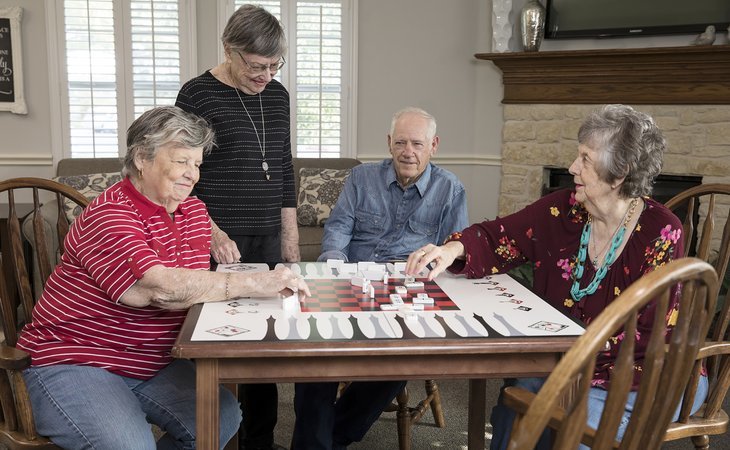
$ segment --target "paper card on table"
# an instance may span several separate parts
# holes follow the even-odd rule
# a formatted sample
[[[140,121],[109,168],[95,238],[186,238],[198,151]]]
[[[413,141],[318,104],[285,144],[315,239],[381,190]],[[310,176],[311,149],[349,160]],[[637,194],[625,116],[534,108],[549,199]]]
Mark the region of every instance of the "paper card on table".
[[[207,330],[209,332],[221,336],[233,336],[244,333],[248,332],[249,330],[239,327],[231,325],[222,326]]]
[[[218,264],[216,271],[221,272],[262,272],[269,271],[268,265],[264,263],[235,263],[231,264]]]
[[[547,321],[540,321],[530,325],[530,328],[534,328],[546,331],[557,332],[567,327],[568,325]]]

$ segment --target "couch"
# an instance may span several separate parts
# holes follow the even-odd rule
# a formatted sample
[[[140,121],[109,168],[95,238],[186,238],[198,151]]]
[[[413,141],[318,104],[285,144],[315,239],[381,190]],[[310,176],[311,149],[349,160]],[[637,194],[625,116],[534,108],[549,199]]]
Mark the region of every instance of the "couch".
[[[349,158],[294,158],[295,188],[298,200],[298,217],[300,241],[300,249],[302,261],[315,261],[319,255],[323,232],[323,225],[342,188],[345,178],[349,173],[349,169],[359,164],[360,160]],[[116,158],[69,158],[60,160],[57,166],[56,177],[59,181],[72,186],[87,196],[95,196],[106,187],[120,178],[121,160]],[[58,209],[54,201],[44,206],[44,216],[49,218],[54,217]],[[32,231],[30,221],[26,220],[24,231],[28,236]],[[58,249],[58,242],[51,242],[52,248]],[[66,211],[68,215],[75,211]]]

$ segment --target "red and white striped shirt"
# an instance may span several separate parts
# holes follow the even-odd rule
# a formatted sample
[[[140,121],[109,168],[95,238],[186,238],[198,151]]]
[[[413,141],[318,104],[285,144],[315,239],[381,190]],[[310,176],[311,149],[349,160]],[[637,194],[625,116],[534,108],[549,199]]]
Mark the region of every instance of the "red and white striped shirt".
[[[167,310],[150,306],[142,308],[130,307],[119,302],[121,296],[148,270],[156,265],[209,271],[211,229],[210,220],[204,203],[192,196],[181,203],[175,212],[173,221],[163,207],[155,204],[137,191],[129,180],[125,179],[107,189],[88,206],[72,225],[64,244],[65,252],[51,276],[33,312],[32,321],[24,327],[17,346],[31,354],[33,366],[65,364],[86,365],[103,368],[120,375],[147,380],[172,361],[170,352],[187,312],[183,310]]]

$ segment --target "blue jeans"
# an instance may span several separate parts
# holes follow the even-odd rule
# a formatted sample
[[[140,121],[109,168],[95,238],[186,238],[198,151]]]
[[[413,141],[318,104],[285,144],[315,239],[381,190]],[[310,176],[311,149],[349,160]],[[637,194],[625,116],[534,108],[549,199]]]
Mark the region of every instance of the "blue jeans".
[[[65,449],[122,449],[126,450],[149,449],[195,449],[195,365],[189,360],[176,360],[147,381],[117,375],[100,368],[72,365],[59,365],[29,368],[22,372],[29,391],[37,431]],[[242,416],[238,402],[229,390],[220,387],[220,440],[222,449],[237,431]],[[157,424],[166,434],[156,443],[149,423]]]
[[[506,379],[499,396],[498,403],[492,410],[490,419],[493,429],[493,436],[490,447],[491,450],[502,450],[507,448],[515,416],[515,412],[504,405],[502,400],[504,387],[517,386],[536,394],[544,383],[545,378],[522,378],[520,379]],[[608,393],[608,391],[598,388],[591,388],[588,399],[587,424],[594,429],[598,427]],[[616,439],[621,440],[626,430],[636,398],[637,393],[633,390],[629,394],[623,415],[617,433]],[[694,414],[704,402],[708,394],[708,379],[703,376],[700,380],[694,402],[691,410]],[[551,448],[551,432],[547,429],[541,436],[535,448],[539,450],[546,450]],[[679,416],[679,407],[678,407],[671,421],[677,420]],[[578,449],[585,450],[589,447],[582,445]]]
[[[294,403],[296,418],[291,450],[325,450],[342,449],[354,442],[361,440],[386,407],[406,385],[406,381],[387,381],[357,382],[351,383],[336,402],[338,382],[295,383]]]

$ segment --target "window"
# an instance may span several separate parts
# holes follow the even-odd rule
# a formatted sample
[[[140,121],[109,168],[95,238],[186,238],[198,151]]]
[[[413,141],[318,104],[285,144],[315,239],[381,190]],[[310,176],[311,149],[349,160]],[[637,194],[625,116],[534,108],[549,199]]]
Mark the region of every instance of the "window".
[[[173,104],[182,83],[197,75],[196,54],[195,0],[45,0],[50,33],[48,41],[51,78],[60,80],[58,95],[51,95],[51,109],[59,112],[51,115],[55,157],[116,157],[125,150],[125,131],[134,119],[153,106]],[[292,150],[298,157],[334,157],[355,155],[354,112],[355,16],[357,0],[248,0],[260,4],[279,17],[288,33],[287,63],[277,77],[290,91],[292,116]],[[217,36],[221,35],[225,22],[235,8],[247,2],[243,0],[217,0],[219,22]],[[197,8],[208,5],[208,0],[198,0]],[[207,29],[206,24],[199,24],[201,29]]]
[[[265,8],[281,20],[287,33],[288,46],[287,63],[278,77],[290,92],[292,115],[292,147],[297,157],[328,157],[353,156],[343,148],[354,148],[350,140],[354,138],[351,123],[354,106],[352,79],[352,65],[355,59],[353,41],[354,37],[353,0],[318,0],[312,1],[290,0],[235,0],[232,9],[247,3],[255,3]],[[221,31],[226,24],[220,24]]]
[[[190,50],[180,38],[190,32],[187,10],[181,8],[182,0],[64,0],[60,30],[63,36],[61,50],[64,55],[60,76],[63,84],[61,108],[64,114],[63,135],[64,148],[69,149],[71,157],[116,157],[125,146],[125,132],[129,124],[144,111],[154,106],[173,104],[182,79],[190,77],[189,59]]]

